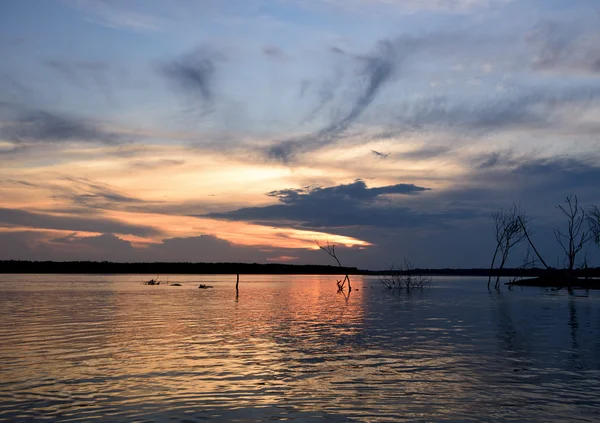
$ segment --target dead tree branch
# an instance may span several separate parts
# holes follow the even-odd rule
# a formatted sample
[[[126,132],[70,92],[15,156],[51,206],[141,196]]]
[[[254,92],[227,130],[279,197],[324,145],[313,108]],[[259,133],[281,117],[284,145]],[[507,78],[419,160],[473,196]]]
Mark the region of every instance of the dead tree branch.
[[[517,206],[514,203],[510,208],[497,210],[492,215],[495,225],[495,231],[496,247],[493,256],[490,268],[490,272],[488,280],[488,289],[490,288],[492,273],[499,254],[500,256],[500,263],[496,271],[498,271],[494,288],[498,289],[500,282],[500,272],[504,267],[510,254],[514,247],[525,239],[525,234],[521,223],[525,218],[524,214],[520,212]]]
[[[530,237],[525,223],[521,217],[518,217],[518,220],[522,228],[524,234],[529,244],[532,248],[538,258],[547,270],[550,270],[550,268],[543,259],[539,253],[537,249],[533,243]]]
[[[324,251],[334,259],[337,263],[339,267],[343,268],[342,264],[338,258],[335,250],[336,246],[335,244],[330,244],[328,240],[327,245],[321,245],[316,239],[315,242],[319,248]],[[344,290],[347,281],[348,287],[348,291],[351,292],[352,290],[349,276],[346,274],[343,280],[338,280],[337,283],[338,291],[341,292]]]
[[[389,289],[396,290],[404,289],[407,291],[414,289],[420,289],[429,285],[431,281],[431,277],[429,276],[415,274],[415,269],[411,261],[405,258],[404,259],[404,265],[393,265],[389,267],[390,271],[388,275],[379,277],[380,282]]]
[[[584,228],[584,224],[587,219],[585,210],[578,205],[578,199],[576,195],[569,195],[565,201],[566,205],[558,205],[557,208],[562,211],[567,218],[567,229],[566,233],[558,229],[554,229],[554,234],[557,241],[565,253],[568,263],[568,270],[573,271],[577,254],[584,248],[587,243],[593,239],[593,231]]]
[[[600,247],[600,210],[597,206],[593,206],[588,214],[588,219],[589,229],[591,233],[591,237],[594,243]]]

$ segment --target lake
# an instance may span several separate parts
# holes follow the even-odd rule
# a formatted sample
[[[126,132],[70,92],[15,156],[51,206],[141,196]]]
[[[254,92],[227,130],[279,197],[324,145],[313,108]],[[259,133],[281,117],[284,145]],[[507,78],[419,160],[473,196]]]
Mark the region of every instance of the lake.
[[[241,276],[239,296],[235,293],[235,276],[169,275],[169,281],[182,283],[182,287],[141,285],[141,280],[155,275],[0,275],[0,421],[212,422],[217,421],[253,422],[284,420],[316,422],[447,422],[600,421],[600,292],[554,293],[536,287],[488,292],[484,278],[434,278],[430,288],[409,293],[384,290],[375,277],[352,277],[354,291],[348,296],[336,292],[335,276]],[[214,285],[214,289],[197,289],[199,283]]]

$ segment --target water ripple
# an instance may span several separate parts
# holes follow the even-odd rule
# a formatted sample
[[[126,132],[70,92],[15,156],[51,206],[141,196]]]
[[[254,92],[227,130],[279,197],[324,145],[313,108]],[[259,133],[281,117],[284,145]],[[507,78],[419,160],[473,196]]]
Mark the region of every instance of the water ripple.
[[[335,278],[325,276],[295,277],[247,276],[237,297],[231,277],[172,276],[182,287],[140,285],[141,276],[23,275],[1,275],[0,280],[0,421],[122,422],[137,421],[201,422],[224,421],[254,422],[270,420],[391,422],[470,421],[516,422],[529,421],[600,421],[600,299],[593,295],[586,298],[547,295],[536,289],[488,294],[483,280],[436,279],[432,288],[411,294],[383,291],[374,279],[353,278],[354,291],[349,298],[335,293]],[[216,286],[211,290],[197,290],[199,282]]]

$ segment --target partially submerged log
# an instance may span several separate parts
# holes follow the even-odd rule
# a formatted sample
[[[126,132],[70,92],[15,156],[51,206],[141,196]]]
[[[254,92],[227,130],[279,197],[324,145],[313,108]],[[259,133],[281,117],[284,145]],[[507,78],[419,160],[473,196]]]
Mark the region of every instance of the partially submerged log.
[[[213,286],[202,284],[200,284],[198,288],[201,289],[206,289],[213,288]]]

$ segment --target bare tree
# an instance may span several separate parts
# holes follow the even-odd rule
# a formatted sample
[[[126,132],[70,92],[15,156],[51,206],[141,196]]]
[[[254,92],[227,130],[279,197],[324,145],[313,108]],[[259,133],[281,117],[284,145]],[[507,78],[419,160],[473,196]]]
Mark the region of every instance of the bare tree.
[[[525,220],[520,217],[518,217],[519,224],[520,224],[523,231],[523,233],[529,244],[544,267],[548,270],[550,270],[550,268],[539,253],[537,249],[533,243],[530,236],[529,231],[527,227],[527,222],[525,222]]]
[[[399,266],[395,265],[390,266],[390,271],[388,275],[379,277],[379,281],[389,289],[404,289],[408,291],[412,289],[418,289],[423,288],[429,285],[431,281],[431,277],[428,276],[415,274],[415,269],[411,261],[405,258],[404,259],[404,264]]]
[[[324,251],[333,258],[334,258],[337,263],[339,267],[343,268],[340,261],[337,256],[335,251],[336,245],[334,244],[330,244],[329,241],[324,246],[318,243],[315,239],[315,242],[320,249]],[[337,282],[338,292],[342,292],[344,289],[347,281],[348,287],[348,291],[351,292],[352,290],[348,274],[346,274],[343,280],[338,280]]]
[[[525,216],[514,203],[510,208],[497,210],[492,215],[495,225],[496,248],[492,259],[488,281],[488,289],[490,288],[493,270],[497,259],[500,258],[500,263],[497,269],[498,271],[494,288],[498,289],[500,284],[500,273],[505,265],[510,253],[516,245],[524,240],[526,236],[524,229]]]
[[[554,230],[554,236],[565,253],[568,264],[568,271],[574,270],[576,255],[583,249],[585,245],[593,239],[593,231],[583,226],[587,219],[585,210],[578,205],[578,199],[576,195],[569,195],[565,200],[566,205],[558,205],[557,208],[563,212],[567,218],[567,233],[563,232],[559,229]]]
[[[600,210],[597,206],[593,206],[588,214],[588,219],[589,227],[591,234],[592,239],[600,248]]]

